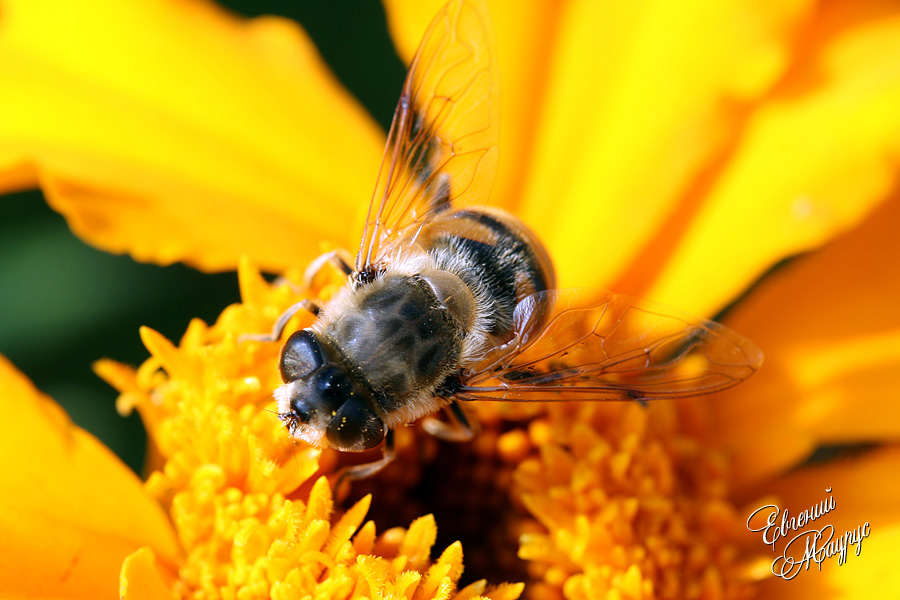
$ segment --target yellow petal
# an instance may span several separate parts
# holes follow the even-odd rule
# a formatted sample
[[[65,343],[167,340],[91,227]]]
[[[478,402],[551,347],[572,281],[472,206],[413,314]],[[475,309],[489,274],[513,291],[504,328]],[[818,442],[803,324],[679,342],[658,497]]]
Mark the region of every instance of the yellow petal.
[[[119,597],[123,600],[159,600],[176,597],[156,563],[154,554],[149,548],[143,547],[127,557],[123,564],[120,579],[120,590]]]
[[[715,178],[704,204],[697,211],[647,296],[703,314],[710,314],[728,303],[748,284],[782,258],[816,248],[836,234],[855,225],[888,196],[895,181],[900,153],[900,11],[895,4],[889,13],[883,2],[830,3],[808,26],[810,32],[805,45],[798,47],[798,62],[773,95],[748,120],[743,135],[721,172]]]
[[[900,485],[895,475],[900,469],[900,448],[891,447],[872,452],[857,458],[835,461],[822,466],[803,470],[781,479],[774,485],[766,486],[765,492],[776,494],[780,510],[796,517],[829,498],[834,499],[834,508],[806,526],[789,532],[789,539],[801,531],[831,525],[834,529],[834,540],[869,523],[869,536],[861,540],[858,556],[856,545],[848,546],[846,560],[839,566],[837,556],[825,559],[820,571],[815,563],[789,581],[771,577],[760,583],[757,589],[758,597],[773,599],[814,599],[825,598],[860,599],[897,597],[900,593],[900,572],[896,567],[896,549],[900,541]],[[766,550],[760,533],[753,534],[756,550]],[[775,559],[779,552],[766,554]]]
[[[9,597],[115,597],[118,574],[124,558],[141,546],[149,546],[168,564],[174,564],[178,550],[172,527],[157,503],[145,493],[138,478],[91,435],[72,424],[60,408],[42,394],[4,358],[0,356],[0,455],[7,457],[0,483],[0,558],[3,572],[16,577],[3,577],[2,594]]]
[[[609,286],[633,264],[647,260],[640,255],[650,240],[675,226],[665,221],[686,208],[678,204],[725,143],[736,125],[732,104],[754,100],[767,90],[787,66],[788,33],[807,8],[805,0],[778,3],[722,2],[717,0],[691,3],[570,2],[553,33],[555,46],[545,86],[547,90],[530,168],[519,175],[527,178],[521,202],[522,215],[542,235],[556,261],[561,285]],[[647,274],[631,283],[615,286],[616,290],[635,294]]]
[[[872,214],[864,224],[815,253],[797,260],[771,277],[737,308],[729,324],[752,339],[766,353],[766,362],[753,378],[718,398],[710,398],[709,405],[716,414],[715,436],[736,454],[736,472],[743,487],[797,463],[818,445],[888,441],[900,438],[900,414],[895,392],[900,363],[900,274],[900,239],[895,230],[900,218],[900,195],[895,194],[891,201]]]
[[[405,63],[409,64],[430,22],[446,2],[442,0],[384,0],[384,5],[391,35],[398,53]]]
[[[0,36],[0,77],[5,92],[0,99],[0,189],[20,187],[30,179],[42,185],[52,206],[64,214],[76,233],[105,250],[130,253],[138,259],[166,263],[182,260],[204,269],[234,268],[244,253],[265,269],[280,270],[316,253],[321,238],[351,244],[346,227],[370,196],[384,142],[375,124],[337,83],[299,26],[281,18],[239,19],[206,2],[89,0],[85,2],[10,0],[3,3]]]

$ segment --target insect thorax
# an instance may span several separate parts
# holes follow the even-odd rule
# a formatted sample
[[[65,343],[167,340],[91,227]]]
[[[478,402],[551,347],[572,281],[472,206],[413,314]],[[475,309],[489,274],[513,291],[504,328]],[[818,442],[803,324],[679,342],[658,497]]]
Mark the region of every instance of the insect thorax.
[[[381,278],[349,294],[342,309],[326,320],[322,331],[340,351],[348,366],[369,385],[383,417],[390,426],[390,421],[407,422],[435,410],[433,391],[458,365],[467,326],[465,309],[459,312],[453,304],[438,299],[436,286],[427,275],[388,273]],[[428,399],[428,406],[421,406],[422,397]]]
[[[514,307],[525,297],[554,285],[553,271],[543,247],[522,224],[502,211],[467,210],[448,214],[435,227],[423,230],[417,245],[397,260],[387,263],[385,272],[372,282],[346,289],[327,306],[314,328],[340,355],[340,363],[372,392],[372,403],[389,429],[435,411],[444,402],[434,394],[450,376],[478,360],[486,350],[513,337]]]

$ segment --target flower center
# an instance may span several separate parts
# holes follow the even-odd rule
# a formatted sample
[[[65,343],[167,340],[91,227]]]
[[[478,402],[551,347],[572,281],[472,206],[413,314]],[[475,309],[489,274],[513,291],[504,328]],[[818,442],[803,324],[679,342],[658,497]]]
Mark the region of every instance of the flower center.
[[[521,534],[519,556],[529,562],[533,597],[559,598],[561,592],[568,598],[608,597],[629,598],[736,598],[748,594],[739,574],[732,535],[739,520],[727,499],[726,464],[722,456],[685,433],[679,422],[679,403],[659,402],[643,407],[637,403],[552,405],[545,418],[533,422],[521,444],[530,454],[514,471],[514,491],[529,513],[517,525]]]
[[[722,455],[685,431],[701,399],[679,402],[657,402],[644,407],[637,403],[484,404],[477,405],[484,429],[470,444],[441,443],[432,462],[398,465],[354,490],[402,490],[403,498],[374,497],[373,515],[383,527],[409,518],[400,507],[434,514],[438,525],[438,544],[460,539],[466,554],[465,579],[526,581],[529,599],[588,598],[744,598],[751,591],[737,560],[738,551],[733,537],[743,526],[727,497],[727,463]],[[402,481],[402,474],[422,473],[418,486]],[[417,435],[419,448],[423,447],[425,434]]]

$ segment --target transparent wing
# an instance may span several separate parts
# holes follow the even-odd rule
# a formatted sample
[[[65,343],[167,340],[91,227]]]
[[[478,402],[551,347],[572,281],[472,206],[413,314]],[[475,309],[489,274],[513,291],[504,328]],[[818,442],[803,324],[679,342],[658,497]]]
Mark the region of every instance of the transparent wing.
[[[754,373],[762,362],[762,353],[749,341],[721,324],[678,314],[666,306],[606,292],[600,297],[585,290],[551,290],[532,295],[518,304],[515,314],[515,337],[509,342],[493,350],[480,362],[463,375],[457,398],[464,400],[552,401],[557,400],[623,400],[677,398],[717,392],[732,386]]]
[[[365,277],[377,272],[402,239],[404,246],[412,243],[423,225],[454,204],[484,203],[488,198],[496,169],[496,145],[499,115],[496,82],[490,53],[489,30],[485,15],[470,2],[455,0],[445,6],[431,23],[411,64],[393,120],[355,265],[357,273]]]

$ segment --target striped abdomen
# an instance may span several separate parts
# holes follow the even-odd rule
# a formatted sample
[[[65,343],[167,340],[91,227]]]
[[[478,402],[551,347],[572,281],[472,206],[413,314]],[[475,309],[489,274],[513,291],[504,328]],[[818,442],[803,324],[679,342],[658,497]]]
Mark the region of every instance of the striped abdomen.
[[[448,270],[460,278],[471,290],[481,308],[486,324],[487,333],[502,339],[511,336],[514,309],[520,301],[531,294],[555,287],[555,274],[547,252],[533,233],[518,220],[503,211],[482,208],[457,211],[439,219],[437,225],[423,232],[423,244],[439,268]]]

